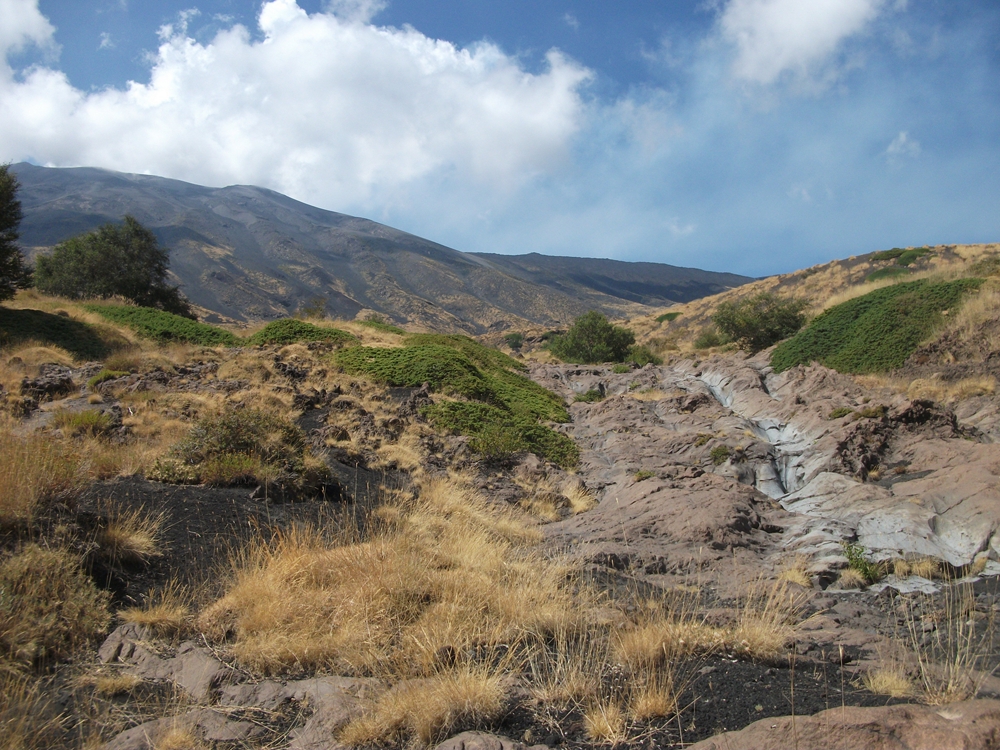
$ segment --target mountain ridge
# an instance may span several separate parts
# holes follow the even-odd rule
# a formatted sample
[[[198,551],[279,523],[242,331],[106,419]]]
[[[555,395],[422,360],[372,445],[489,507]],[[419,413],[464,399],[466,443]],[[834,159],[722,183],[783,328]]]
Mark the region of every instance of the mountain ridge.
[[[559,325],[592,308],[615,318],[640,316],[651,308],[696,299],[752,280],[745,277],[651,263],[636,264],[600,259],[560,258],[535,254],[512,256],[466,253],[370,220],[318,208],[265,188],[239,185],[213,188],[157,176],[128,174],[88,167],[57,169],[21,163],[12,166],[21,184],[19,195],[24,212],[20,240],[31,257],[70,237],[131,213],[152,231],[171,252],[171,272],[184,293],[211,320],[252,321],[285,317],[321,298],[327,315],[349,319],[374,312],[396,321],[441,330],[477,333],[528,324]]]

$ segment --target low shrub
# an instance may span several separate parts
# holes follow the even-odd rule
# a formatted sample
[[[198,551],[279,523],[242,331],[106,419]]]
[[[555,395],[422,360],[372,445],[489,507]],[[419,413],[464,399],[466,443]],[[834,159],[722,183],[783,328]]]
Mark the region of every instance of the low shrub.
[[[53,421],[54,425],[70,436],[87,435],[96,437],[107,434],[112,431],[115,425],[112,417],[109,413],[95,409],[89,409],[81,411],[70,411],[60,410],[55,413]]]
[[[634,479],[637,483],[653,477],[656,476],[656,472],[649,470],[638,470],[634,476]]]
[[[721,333],[743,350],[753,353],[760,351],[797,332],[805,322],[804,310],[808,304],[803,300],[783,299],[769,292],[762,292],[738,301],[720,303],[712,317],[713,322]]]
[[[730,342],[729,340],[713,327],[706,327],[693,342],[694,348],[701,350],[720,346]]]
[[[710,453],[710,457],[714,465],[720,465],[728,460],[731,454],[731,449],[725,445],[718,445],[711,449]]]
[[[813,320],[807,328],[778,346],[772,354],[771,365],[777,373],[798,365],[815,361],[841,372],[859,374],[884,372],[901,366],[942,319],[941,312],[956,307],[966,294],[980,287],[981,279],[960,279],[948,282],[913,281],[882,288],[830,308]]]
[[[304,341],[324,341],[343,346],[359,342],[356,337],[344,331],[334,328],[317,326],[294,318],[288,318],[270,322],[261,329],[245,340],[247,344],[253,346],[276,345],[284,345]]]
[[[566,334],[553,338],[548,345],[550,350],[554,355],[567,362],[583,363],[622,362],[627,358],[635,341],[633,332],[625,328],[612,325],[605,316],[595,311],[591,311],[578,318]]]
[[[1000,255],[991,255],[972,264],[969,268],[971,275],[978,277],[986,277],[1000,275]]]
[[[645,366],[646,364],[661,365],[663,361],[662,358],[657,355],[646,345],[632,345],[625,360],[639,367]]]
[[[877,261],[894,260],[902,256],[905,250],[901,248],[894,248],[890,250],[880,251],[875,252],[870,256],[872,261]]]
[[[99,385],[104,382],[126,376],[130,374],[128,371],[115,370],[109,369],[103,369],[87,381],[87,385],[90,390],[94,390]]]
[[[657,316],[656,321],[659,323],[667,322],[671,322],[681,316],[683,313],[675,311],[661,314],[662,315]]]
[[[624,363],[615,364],[612,368],[612,372],[616,374],[624,374],[630,372],[632,368],[630,365]]]
[[[591,389],[584,393],[575,395],[574,402],[594,403],[602,401],[605,397],[605,393],[598,389]]]
[[[849,407],[837,407],[830,412],[827,416],[827,420],[834,420],[839,419],[854,413],[854,410]]]
[[[912,272],[909,269],[896,266],[890,266],[890,267],[877,270],[869,274],[865,278],[865,282],[873,282],[885,279],[890,279],[908,275]]]
[[[520,350],[524,342],[523,333],[515,332],[504,335],[504,342],[513,350]]]
[[[118,305],[88,304],[84,308],[110,321],[130,328],[143,337],[162,343],[183,342],[210,347],[219,346],[234,347],[240,345],[241,340],[228,331],[178,315],[152,308]]]
[[[901,266],[908,266],[915,262],[917,259],[930,253],[930,249],[926,247],[921,247],[908,250],[902,253],[896,260],[897,264]]]
[[[403,329],[390,323],[381,316],[373,316],[361,321],[357,321],[359,324],[382,332],[400,335],[405,335],[407,332]]]
[[[862,546],[845,542],[842,546],[844,555],[847,559],[849,568],[855,571],[869,584],[879,581],[884,575],[884,571],[879,565],[868,560],[865,550]]]

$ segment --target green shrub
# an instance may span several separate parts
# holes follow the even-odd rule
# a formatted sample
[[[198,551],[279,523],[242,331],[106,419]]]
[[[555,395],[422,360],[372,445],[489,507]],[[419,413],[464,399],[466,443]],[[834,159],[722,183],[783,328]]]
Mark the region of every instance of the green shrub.
[[[827,417],[828,420],[834,420],[839,419],[854,413],[853,409],[849,407],[837,407],[830,412]]]
[[[634,476],[634,479],[637,483],[653,477],[656,476],[656,472],[649,470],[638,470]]]
[[[901,366],[941,320],[941,311],[956,307],[967,293],[981,285],[980,279],[961,279],[948,282],[932,282],[925,280],[902,283],[879,289],[831,308],[819,316],[803,331],[778,346],[772,355],[771,364],[776,372],[815,361],[842,372],[858,374],[884,372]]]
[[[102,369],[101,371],[87,381],[88,388],[92,390],[102,383],[111,380],[126,376],[130,374],[129,372],[116,370]]]
[[[496,422],[484,425],[477,430],[470,441],[470,448],[474,451],[493,461],[507,461],[517,454],[528,449],[527,443],[517,425],[509,422],[505,423]]]
[[[711,449],[710,453],[710,457],[714,465],[720,465],[726,461],[731,455],[731,449],[725,445],[719,445]]]
[[[713,322],[721,333],[743,350],[755,353],[797,332],[805,322],[804,310],[808,304],[804,300],[782,299],[769,292],[761,292],[750,297],[736,301],[720,303],[712,317]]]
[[[873,282],[889,278],[894,278],[908,275],[912,272],[909,269],[896,266],[889,267],[877,270],[869,274],[865,278],[865,282]]]
[[[624,363],[615,364],[612,368],[612,372],[616,374],[624,374],[630,372],[632,368],[630,365]]]
[[[876,419],[880,419],[884,417],[888,409],[883,405],[878,405],[873,407],[867,407],[859,411],[858,414],[859,418]]]
[[[183,342],[211,347],[216,346],[234,347],[240,345],[241,340],[230,332],[171,313],[151,308],[120,305],[86,304],[85,309],[115,323],[129,327],[140,335],[160,343]]]
[[[848,566],[856,571],[870,584],[877,582],[883,577],[883,571],[881,566],[868,560],[864,548],[859,545],[844,542],[842,545],[844,554],[848,561]]]
[[[663,359],[657,355],[646,345],[633,345],[629,350],[627,357],[627,361],[639,367],[641,367],[647,364],[662,365]]]
[[[549,343],[549,349],[554,355],[567,362],[588,364],[607,362],[620,362],[625,361],[635,340],[633,332],[625,328],[612,325],[606,317],[595,311],[590,311],[576,319],[573,325],[566,334],[553,338]]]
[[[358,322],[359,324],[387,333],[391,333],[401,335],[405,335],[407,331],[380,319],[372,318]]]
[[[53,423],[65,433],[74,436],[84,434],[97,437],[106,434],[112,430],[113,421],[110,415],[106,412],[94,409],[73,412],[62,410],[55,412]]]
[[[994,276],[1000,274],[1000,255],[993,255],[982,259],[971,265],[969,271],[973,276],[982,277]]]
[[[659,323],[667,322],[671,322],[681,316],[683,313],[675,311],[661,314],[662,315],[657,316],[656,321]]]
[[[208,416],[200,420],[185,439],[174,447],[167,458],[157,462],[149,477],[160,481],[177,482],[198,482],[217,485],[259,483],[267,483],[282,475],[290,476],[301,489],[324,476],[306,476],[318,470],[306,468],[306,440],[300,429],[290,422],[272,414],[255,409],[229,406],[219,415]]]
[[[897,260],[897,264],[904,266],[909,266],[919,258],[932,253],[929,247],[921,247],[908,250],[901,255]]]
[[[706,444],[713,439],[714,435],[705,433],[699,433],[696,438],[694,444],[696,447],[700,447]]]
[[[292,318],[288,318],[270,322],[246,340],[246,344],[254,346],[275,345],[285,345],[302,341],[327,341],[341,346],[353,343],[357,343],[358,339],[353,335],[335,328],[322,327],[306,322]]]
[[[901,248],[892,248],[894,249],[883,251],[879,251],[872,253],[871,258],[872,261],[876,261],[895,260],[904,254],[905,250]]]
[[[523,333],[513,332],[504,336],[505,343],[513,350],[518,350],[522,348],[524,341]]]
[[[706,327],[699,335],[693,343],[694,348],[701,350],[720,346],[730,342],[729,340],[718,332],[714,327]]]
[[[574,402],[583,402],[587,403],[600,402],[605,398],[605,394],[598,389],[591,389],[584,393],[575,395]]]

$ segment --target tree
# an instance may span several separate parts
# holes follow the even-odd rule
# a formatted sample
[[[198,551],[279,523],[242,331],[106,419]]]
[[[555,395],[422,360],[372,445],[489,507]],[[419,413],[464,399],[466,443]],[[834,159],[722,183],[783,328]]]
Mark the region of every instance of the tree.
[[[753,353],[760,351],[797,332],[806,323],[803,312],[807,305],[804,300],[782,299],[769,292],[761,292],[753,296],[734,302],[722,302],[711,317],[718,329],[741,349]]]
[[[566,361],[577,363],[624,362],[635,340],[634,334],[628,329],[611,325],[605,316],[595,311],[591,311],[577,318],[567,333],[552,340],[549,347],[556,356]]]
[[[17,244],[19,237],[19,227],[22,217],[21,203],[17,198],[19,183],[15,175],[10,170],[10,164],[0,165],[0,301],[12,298],[17,290],[31,285],[31,269],[25,264],[23,256]]]
[[[120,296],[140,306],[156,308],[193,318],[189,304],[176,287],[167,284],[169,260],[167,251],[161,248],[152,232],[144,227],[134,217],[126,215],[122,224],[108,223],[91,232],[73,238],[57,245],[51,255],[38,257],[35,282],[38,289],[46,293],[77,299]]]

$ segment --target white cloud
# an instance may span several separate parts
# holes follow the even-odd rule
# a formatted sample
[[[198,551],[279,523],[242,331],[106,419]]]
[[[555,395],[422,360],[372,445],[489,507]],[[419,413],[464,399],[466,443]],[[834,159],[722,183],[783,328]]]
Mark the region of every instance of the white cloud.
[[[115,45],[111,35],[109,32],[102,32],[100,35],[100,40],[99,44],[98,49],[105,49],[114,48]]]
[[[0,59],[5,59],[7,54],[32,43],[44,47],[54,47],[53,36],[55,29],[40,12],[37,6],[37,0],[0,0],[0,17],[3,21],[0,25]]]
[[[921,144],[915,139],[910,137],[908,131],[901,131],[888,146],[885,152],[885,156],[890,163],[898,163],[905,159],[912,159],[918,157],[921,152]]]
[[[383,0],[328,0],[327,7],[329,11],[341,18],[359,23],[366,23],[385,8],[388,3]]]
[[[40,67],[27,70],[22,82],[9,75],[0,84],[0,160],[31,158],[54,165],[88,165],[164,175],[210,185],[248,183],[264,185],[330,207],[358,205],[376,191],[387,201],[394,191],[418,180],[442,178],[502,191],[561,165],[585,114],[579,90],[591,73],[555,51],[549,53],[545,72],[527,73],[517,60],[489,43],[463,49],[410,29],[379,28],[327,13],[308,15],[292,0],[273,0],[264,4],[258,20],[263,39],[255,42],[244,27],[234,26],[203,45],[184,34],[190,11],[164,29],[148,83],[130,82],[127,88],[85,92],[73,88],[63,73]],[[49,28],[36,10],[35,34],[42,38]]]
[[[847,39],[865,30],[883,8],[885,0],[729,0],[719,16],[719,29],[724,40],[736,47],[736,55],[732,70],[735,78],[749,83],[769,85],[786,75],[804,81],[817,76],[821,80],[829,75],[831,59]]]
[[[564,22],[571,28],[575,31],[579,30],[580,26],[579,20],[577,19],[575,15],[569,12],[566,12],[563,18]]]

